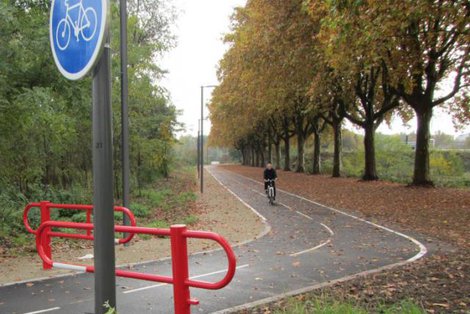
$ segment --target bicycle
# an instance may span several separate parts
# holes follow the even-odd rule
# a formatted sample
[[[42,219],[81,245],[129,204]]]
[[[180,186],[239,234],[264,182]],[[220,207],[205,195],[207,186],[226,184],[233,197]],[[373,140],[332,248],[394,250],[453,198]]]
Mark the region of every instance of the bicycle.
[[[84,40],[88,42],[95,36],[97,28],[97,15],[95,10],[91,7],[85,8],[83,5],[82,0],[79,0],[78,3],[72,5],[68,4],[70,0],[65,0],[66,12],[66,16],[59,21],[56,32],[56,40],[58,48],[63,51],[69,46],[71,35],[71,31],[72,27],[77,42],[80,41],[79,37],[80,33]],[[78,8],[77,20],[74,21],[70,16],[69,12]]]
[[[268,186],[267,189],[267,194],[268,200],[270,205],[274,205],[275,194],[274,187],[274,180],[269,179],[267,180],[266,181]]]

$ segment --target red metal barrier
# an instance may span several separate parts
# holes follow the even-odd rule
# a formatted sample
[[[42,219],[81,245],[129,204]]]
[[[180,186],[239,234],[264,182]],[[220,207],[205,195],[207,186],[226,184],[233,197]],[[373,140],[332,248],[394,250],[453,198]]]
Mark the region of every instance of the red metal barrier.
[[[35,230],[30,226],[28,217],[29,213],[32,208],[39,208],[41,216],[40,220],[42,225],[50,221],[50,215],[51,209],[77,210],[86,211],[86,222],[91,224],[91,217],[93,209],[93,205],[71,204],[57,204],[46,201],[42,201],[38,203],[30,203],[25,207],[23,215],[23,220],[26,230],[33,234],[37,234],[37,230]],[[93,240],[92,229],[87,229],[85,234],[73,234],[61,232],[53,232],[50,227],[43,239],[43,245],[45,254],[50,258],[52,253],[50,247],[51,237],[57,237],[88,240]],[[127,215],[132,226],[136,226],[136,221],[132,212],[127,208],[119,206],[115,206],[113,211],[122,212]],[[127,243],[132,240],[135,234],[129,234],[125,237],[120,239],[116,239],[116,243],[121,244]],[[48,264],[43,262],[43,269],[49,269],[52,267]]]
[[[172,273],[172,277],[141,273],[126,270],[116,269],[116,276],[173,284],[174,298],[174,308],[176,314],[189,314],[191,305],[199,304],[198,300],[190,298],[190,287],[215,290],[220,289],[229,284],[235,274],[236,266],[236,258],[233,251],[227,241],[221,236],[213,232],[195,231],[187,230],[185,225],[175,225],[168,229],[163,229],[128,226],[115,226],[115,231],[136,234],[145,234],[163,236],[169,236],[171,240]],[[227,255],[228,263],[228,269],[225,277],[221,280],[215,283],[202,281],[197,281],[189,279],[189,273],[187,247],[187,238],[210,239],[220,244]],[[36,231],[36,244],[38,253],[44,263],[51,267],[70,269],[93,273],[94,271],[94,266],[78,265],[54,262],[47,253],[47,248],[44,244],[47,238],[61,236],[56,233],[50,232],[51,228],[66,228],[80,230],[93,230],[93,224],[87,223],[81,223],[50,221],[45,221]]]

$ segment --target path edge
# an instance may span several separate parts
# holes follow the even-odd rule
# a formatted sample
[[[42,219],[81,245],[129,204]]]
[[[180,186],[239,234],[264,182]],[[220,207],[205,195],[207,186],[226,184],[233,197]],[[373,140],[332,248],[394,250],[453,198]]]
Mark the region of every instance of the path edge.
[[[322,204],[284,190],[278,188],[279,191],[298,198],[324,208],[341,214],[389,232],[402,237],[410,241],[419,247],[419,251],[417,254],[406,260],[376,268],[326,282],[313,285],[273,296],[255,301],[232,307],[211,313],[216,314],[223,314],[234,313],[239,311],[246,310],[262,305],[272,303],[286,298],[305,293],[322,288],[331,286],[340,283],[388,270],[415,262],[427,254],[428,250],[422,243],[414,238],[403,233],[356,216],[343,211]],[[249,177],[237,173],[229,170],[225,170],[238,176],[249,180],[258,184],[262,184],[262,183]]]

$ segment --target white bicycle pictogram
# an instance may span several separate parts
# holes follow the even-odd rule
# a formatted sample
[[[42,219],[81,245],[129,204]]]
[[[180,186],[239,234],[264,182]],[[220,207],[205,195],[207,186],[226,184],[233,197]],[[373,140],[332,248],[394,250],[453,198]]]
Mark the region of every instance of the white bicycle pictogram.
[[[80,34],[85,41],[90,41],[96,33],[97,27],[97,16],[96,12],[93,8],[89,7],[85,9],[81,0],[77,3],[69,6],[69,0],[65,0],[66,12],[66,16],[60,20],[56,30],[56,41],[58,48],[62,51],[66,49],[69,45],[71,37],[72,28],[77,42],[80,42]],[[70,16],[69,12],[78,8],[77,20],[74,21]]]

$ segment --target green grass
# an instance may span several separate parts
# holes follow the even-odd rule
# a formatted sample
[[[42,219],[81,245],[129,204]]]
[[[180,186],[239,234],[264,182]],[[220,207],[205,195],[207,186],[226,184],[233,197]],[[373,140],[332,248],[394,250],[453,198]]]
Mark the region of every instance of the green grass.
[[[133,213],[135,217],[144,218],[144,217],[148,217],[150,213],[150,209],[148,205],[136,202],[134,202],[130,204],[129,208]]]
[[[188,216],[183,219],[183,223],[187,225],[191,225],[196,224],[199,220],[199,218],[195,216],[191,215]]]
[[[151,222],[147,224],[146,223],[146,227],[153,228],[168,228],[169,226],[168,222],[160,220],[156,220]]]
[[[145,227],[154,228],[161,228],[161,229],[165,228],[169,228],[169,226],[168,222],[160,220],[155,220],[151,222],[146,224],[145,223]],[[145,240],[151,239],[152,237],[152,235],[144,234],[139,234],[139,237]]]
[[[183,192],[179,193],[176,197],[177,204],[181,206],[191,201],[195,201],[197,197],[195,193],[190,191],[188,192]]]
[[[158,190],[146,190],[143,194],[146,199],[147,199],[149,207],[150,206],[156,208],[166,208],[167,203],[166,201],[168,197],[172,195],[172,191],[170,189],[164,188],[166,189]]]
[[[312,313],[331,314],[366,314],[371,312],[365,308],[352,302],[340,302],[322,297],[318,297],[301,301],[294,298],[289,299],[283,308],[274,309],[272,313],[277,314],[308,314]],[[425,312],[421,307],[408,300],[404,300],[396,304],[390,305],[385,305],[379,304],[375,306],[374,313],[393,314],[424,314]]]
[[[461,152],[455,151],[432,150],[430,154],[430,172],[431,178],[437,187],[453,187],[457,188],[470,187],[470,162],[466,160],[470,157]],[[409,149],[409,147],[400,147],[395,150],[376,150],[376,165],[379,178],[382,180],[406,184],[411,182],[412,178],[414,161],[414,151]],[[343,152],[342,157],[342,174],[345,176],[359,178],[363,175],[364,167],[364,152],[360,150],[358,151]],[[331,153],[326,152],[322,156],[322,173],[330,175],[333,167]],[[306,162],[306,169],[312,169],[311,157],[307,155]]]
[[[408,300],[404,300],[400,302],[400,303],[389,306],[378,307],[378,311],[379,313],[388,314],[396,314],[400,313],[409,314],[421,314],[426,313],[423,309],[411,301]]]

